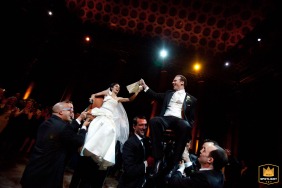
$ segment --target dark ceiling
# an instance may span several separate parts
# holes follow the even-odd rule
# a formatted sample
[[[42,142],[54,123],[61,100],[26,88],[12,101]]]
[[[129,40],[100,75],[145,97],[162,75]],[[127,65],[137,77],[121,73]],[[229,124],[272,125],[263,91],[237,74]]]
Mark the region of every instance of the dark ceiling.
[[[280,75],[278,50],[279,48],[278,41],[281,41],[281,31],[278,26],[281,21],[279,16],[278,1],[268,0],[218,0],[214,1],[194,0],[141,0],[67,0],[63,1],[49,0],[20,0],[11,2],[6,6],[10,12],[7,16],[4,29],[7,35],[3,35],[3,56],[7,58],[5,66],[14,71],[15,76],[11,79],[5,76],[1,79],[4,88],[8,81],[15,89],[16,85],[26,88],[29,82],[34,81],[41,85],[50,85],[52,79],[53,86],[59,92],[69,84],[80,87],[102,89],[110,82],[117,80],[124,85],[142,78],[157,86],[161,69],[167,70],[170,78],[179,73],[187,76],[192,83],[200,81],[213,82],[237,89],[241,85],[252,82],[266,75]],[[196,73],[191,69],[193,60],[198,60],[203,63],[203,69],[201,73]],[[169,50],[169,57],[165,60],[160,59],[159,50],[164,47]],[[92,37],[91,43],[86,43],[83,39],[86,34]],[[232,64],[228,69],[224,68],[224,63],[227,59]],[[46,12],[51,9],[55,14],[50,17]],[[262,42],[256,42],[257,37],[262,37]],[[56,75],[64,75],[59,80]],[[70,76],[65,76],[68,70]]]
[[[264,37],[263,29],[261,25],[266,22],[270,22],[275,23],[274,19],[279,7],[276,1],[262,0],[257,1],[251,0],[219,0],[215,1],[197,0],[160,0],[156,1],[122,0],[105,1],[89,0],[67,0],[66,3],[69,11],[79,16],[81,23],[88,24],[95,24],[107,28],[111,30],[129,35],[145,37],[150,40],[154,39],[173,44],[183,50],[173,64],[183,68],[183,64],[187,63],[188,59],[192,60],[194,56],[200,57],[200,59],[204,61],[212,67],[216,63],[222,65],[227,58],[232,58],[229,52],[235,49],[245,47],[242,41],[257,30],[257,34],[253,34],[253,48],[255,44],[256,37]],[[145,48],[137,44],[141,41],[131,41],[128,48],[122,46],[118,47],[128,54],[135,53],[131,50],[141,51]],[[236,67],[237,71],[241,71],[243,65],[237,62],[233,62]],[[126,44],[127,42],[123,43],[124,38],[121,38],[121,44]],[[139,49],[131,48],[136,45]]]
[[[260,23],[266,19],[268,15],[277,8],[271,1],[265,0],[256,1],[250,0],[219,0],[215,1],[197,0],[158,0],[152,1],[146,0],[142,1],[138,0],[115,0],[111,1],[101,0],[66,0],[67,6],[70,11],[77,13],[83,23],[88,23],[104,25],[110,29],[135,35],[155,37],[170,41],[178,45],[186,48],[190,51],[199,51],[204,54],[213,54],[222,53],[232,48],[249,33]]]

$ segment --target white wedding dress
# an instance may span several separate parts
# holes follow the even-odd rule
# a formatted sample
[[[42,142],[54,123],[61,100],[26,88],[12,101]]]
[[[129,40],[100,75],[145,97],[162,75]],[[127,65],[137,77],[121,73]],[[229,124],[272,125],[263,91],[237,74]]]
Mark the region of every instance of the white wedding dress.
[[[115,165],[115,146],[118,139],[123,146],[129,135],[129,124],[128,120],[127,115],[121,103],[114,99],[110,95],[106,95],[100,108],[93,108],[91,112],[92,115],[96,116],[90,124],[88,128],[88,132],[86,136],[84,145],[81,151],[81,156],[90,156],[100,165],[100,169],[107,169],[107,167]]]

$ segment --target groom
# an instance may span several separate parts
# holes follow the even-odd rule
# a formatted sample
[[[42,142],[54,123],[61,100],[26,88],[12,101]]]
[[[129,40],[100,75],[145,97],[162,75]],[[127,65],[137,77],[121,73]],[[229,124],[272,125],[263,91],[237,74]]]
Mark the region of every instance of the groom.
[[[150,135],[152,143],[152,154],[155,160],[155,167],[151,177],[156,177],[159,173],[159,168],[162,162],[164,154],[163,150],[164,130],[168,129],[172,129],[175,134],[175,147],[174,154],[172,162],[168,164],[168,170],[171,171],[175,165],[179,163],[182,159],[182,154],[188,141],[191,140],[191,133],[194,121],[195,113],[195,107],[197,99],[185,91],[185,88],[187,84],[187,79],[182,75],[176,75],[172,82],[173,90],[169,90],[164,93],[156,93],[146,85],[143,79],[140,80],[140,84],[143,88],[146,94],[151,97],[162,103],[161,111],[159,116],[154,117],[149,121],[150,131]]]

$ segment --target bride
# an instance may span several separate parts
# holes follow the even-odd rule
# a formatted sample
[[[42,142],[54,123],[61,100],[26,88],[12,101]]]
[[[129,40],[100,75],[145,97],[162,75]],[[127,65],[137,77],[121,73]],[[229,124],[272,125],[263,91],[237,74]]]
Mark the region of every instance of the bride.
[[[88,128],[88,132],[86,136],[84,145],[81,151],[81,156],[90,156],[100,166],[100,170],[106,170],[108,166],[113,166],[115,163],[115,146],[118,139],[122,146],[127,139],[129,135],[129,124],[128,120],[127,115],[121,102],[130,102],[134,100],[140,91],[141,89],[137,91],[129,98],[118,97],[117,95],[120,90],[120,85],[117,83],[112,83],[109,89],[96,93],[91,95],[90,100],[94,102],[95,97],[103,96],[104,97],[102,106],[99,108],[93,108],[90,113],[95,117],[90,124]]]

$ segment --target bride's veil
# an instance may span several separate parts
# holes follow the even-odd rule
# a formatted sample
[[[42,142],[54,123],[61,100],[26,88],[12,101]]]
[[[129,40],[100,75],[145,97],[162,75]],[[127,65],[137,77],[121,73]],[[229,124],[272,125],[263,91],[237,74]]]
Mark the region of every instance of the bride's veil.
[[[125,142],[128,138],[129,134],[129,123],[128,119],[127,114],[122,104],[122,103],[119,102],[115,111],[113,115],[114,115],[114,121],[116,126],[116,130],[117,140],[120,141],[120,149],[122,152],[122,147]]]

